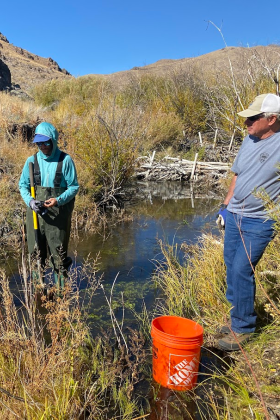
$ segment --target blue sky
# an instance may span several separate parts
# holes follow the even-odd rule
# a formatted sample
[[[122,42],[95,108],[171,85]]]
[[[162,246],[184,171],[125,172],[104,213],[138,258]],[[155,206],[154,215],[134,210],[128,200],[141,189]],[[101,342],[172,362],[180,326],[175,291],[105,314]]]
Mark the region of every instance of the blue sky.
[[[0,30],[11,43],[43,57],[52,57],[61,67],[65,68],[74,76],[89,74],[107,74],[149,64],[161,59],[175,59],[198,56],[225,47],[224,42],[218,30],[206,21],[211,21],[221,28],[226,42],[228,46],[244,46],[267,45],[273,43],[280,43],[279,19],[276,4],[270,6],[259,0],[212,1],[176,0],[171,1],[147,0],[138,1],[88,0],[48,0],[42,1],[32,0],[1,2]]]

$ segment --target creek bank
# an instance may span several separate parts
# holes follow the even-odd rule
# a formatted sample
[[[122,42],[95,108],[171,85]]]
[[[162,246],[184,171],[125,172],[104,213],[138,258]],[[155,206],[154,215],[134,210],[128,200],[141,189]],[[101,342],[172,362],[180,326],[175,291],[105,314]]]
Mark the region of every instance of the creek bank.
[[[225,189],[224,185],[233,160],[239,148],[239,144],[227,145],[215,145],[205,142],[202,146],[199,142],[186,144],[178,157],[167,156],[161,157],[162,153],[153,151],[149,156],[139,156],[136,162],[133,179],[129,186],[127,185],[121,187],[119,196],[114,205],[114,212],[119,208],[123,209],[125,202],[133,202],[135,198],[147,197],[151,201],[153,197],[161,195],[163,200],[167,198],[177,199],[214,198],[219,199],[224,195]],[[20,251],[22,234],[22,227],[25,210],[20,198],[15,198],[16,207],[9,217],[3,218],[0,223],[0,243],[6,254],[10,248],[14,250]],[[0,177],[5,177],[9,184],[9,188],[13,195],[19,196],[16,180],[10,175],[13,171],[13,165],[0,158]],[[195,152],[194,159],[186,159],[182,156],[191,151]],[[85,215],[78,213],[74,217],[84,219]],[[170,196],[170,183],[174,181],[171,191]],[[77,219],[72,225],[77,226]],[[165,192],[161,186],[166,185]],[[98,216],[95,221],[98,225]],[[17,131],[20,127],[14,127]],[[33,128],[29,127],[32,133]]]

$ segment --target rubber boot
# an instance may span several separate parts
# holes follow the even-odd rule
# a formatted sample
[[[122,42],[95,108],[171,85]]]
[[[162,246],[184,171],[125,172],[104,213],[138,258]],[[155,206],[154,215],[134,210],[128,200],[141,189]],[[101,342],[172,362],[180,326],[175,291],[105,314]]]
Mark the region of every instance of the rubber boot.
[[[54,272],[54,279],[57,290],[57,295],[61,298],[63,297],[63,293],[65,285],[65,278],[62,273],[58,273]]]
[[[38,307],[40,307],[42,303],[42,299],[45,294],[46,296],[46,286],[44,282],[44,275],[43,277],[42,273],[38,273],[38,270],[32,270],[31,274],[32,284],[32,293],[34,293],[35,302],[37,303]]]
[[[38,272],[38,270],[32,270],[31,276],[32,278],[32,282],[35,289],[44,288],[44,280],[45,282],[44,276],[43,274]]]

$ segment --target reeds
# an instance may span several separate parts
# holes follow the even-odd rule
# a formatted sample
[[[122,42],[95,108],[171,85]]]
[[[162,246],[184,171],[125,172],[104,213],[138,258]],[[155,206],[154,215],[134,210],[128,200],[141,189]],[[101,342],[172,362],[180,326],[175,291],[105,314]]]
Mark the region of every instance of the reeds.
[[[0,417],[7,419],[23,418],[30,419],[109,419],[120,416],[125,420],[144,413],[135,396],[135,386],[142,378],[142,365],[146,357],[144,349],[144,340],[137,331],[130,330],[126,332],[126,345],[119,344],[111,331],[100,333],[99,337],[93,338],[88,326],[87,319],[92,302],[101,283],[101,279],[98,275],[96,262],[89,261],[71,271],[63,295],[59,297],[55,288],[53,290],[55,298],[50,301],[38,286],[33,285],[28,274],[29,268],[23,258],[22,284],[19,286],[20,306],[16,308],[7,277],[3,271],[0,273],[1,295],[2,300],[0,316]],[[79,291],[81,282],[86,282],[87,286],[83,293]]]
[[[256,270],[257,292],[256,305],[259,321],[258,334],[240,353],[231,353],[232,362],[226,366],[221,357],[221,370],[213,370],[203,382],[199,384],[191,398],[197,407],[201,407],[201,419],[230,419],[235,420],[244,419],[269,419],[279,415],[278,403],[280,390],[279,369],[280,351],[279,347],[280,327],[279,274],[279,239],[277,235],[267,248],[263,257]],[[164,255],[164,262],[158,263],[158,269],[154,277],[155,282],[162,291],[162,295],[156,308],[157,314],[173,314],[193,319],[203,325],[205,334],[204,341],[204,347],[215,346],[218,327],[225,323],[229,315],[229,307],[225,297],[225,267],[223,261],[223,238],[210,235],[202,235],[197,244],[184,247],[185,257],[183,261],[179,257],[177,248],[161,244],[162,251]],[[181,402],[183,410],[188,408],[188,402]],[[203,403],[201,406],[201,395],[203,395]]]
[[[184,263],[179,263],[178,249],[161,243],[161,247],[164,257],[164,262],[160,264],[154,277],[155,281],[163,291],[164,295],[158,305],[160,312],[186,317],[194,318],[199,322],[208,326],[209,330],[213,332],[228,314],[229,308],[225,298],[225,267],[223,261],[223,246],[220,239],[211,235],[203,235],[196,245],[188,246],[183,244],[182,248],[184,253]]]

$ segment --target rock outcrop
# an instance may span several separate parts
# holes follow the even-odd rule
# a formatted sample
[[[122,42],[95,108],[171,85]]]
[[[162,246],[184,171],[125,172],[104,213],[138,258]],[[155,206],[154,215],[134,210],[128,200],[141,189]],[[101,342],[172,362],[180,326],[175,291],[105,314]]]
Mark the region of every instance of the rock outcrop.
[[[44,58],[31,53],[20,47],[15,46],[9,42],[7,38],[0,32],[0,91],[3,90],[9,91],[14,94],[22,96],[27,95],[35,85],[53,79],[63,79],[72,77],[68,71],[60,67],[56,61],[51,58]]]
[[[0,40],[4,41],[5,42],[9,43],[8,39],[0,32]]]
[[[11,86],[11,73],[8,66],[0,59],[0,91],[5,90],[10,90]]]

